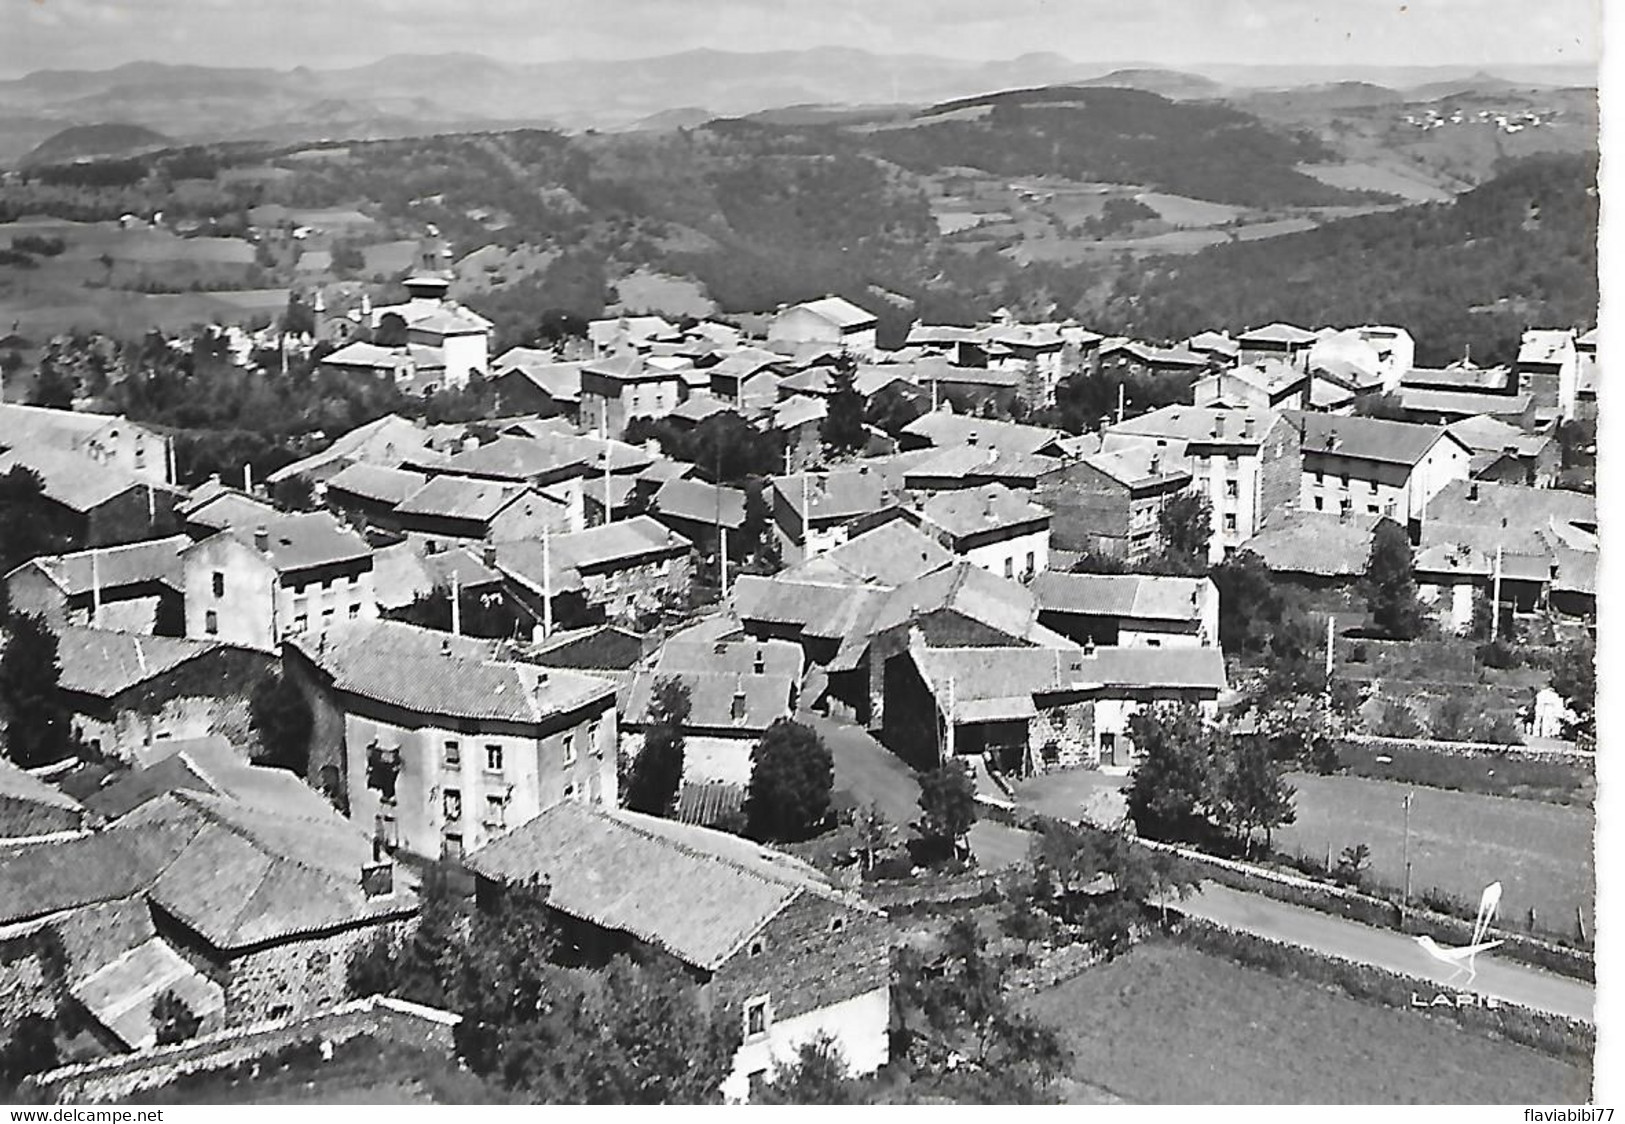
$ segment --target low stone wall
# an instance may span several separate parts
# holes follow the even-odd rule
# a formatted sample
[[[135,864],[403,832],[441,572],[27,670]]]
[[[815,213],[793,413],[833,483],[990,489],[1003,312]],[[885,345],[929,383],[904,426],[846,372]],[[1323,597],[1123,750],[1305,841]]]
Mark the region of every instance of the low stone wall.
[[[866,900],[890,913],[906,912],[919,909],[962,908],[990,899],[998,892],[998,881],[995,875],[983,872],[969,872],[964,874],[861,883],[857,889]]]
[[[452,1032],[461,1016],[388,997],[375,996],[345,1003],[315,1014],[233,1028],[172,1045],[162,1046],[61,1068],[28,1079],[27,1085],[55,1103],[114,1102],[143,1090],[162,1087],[187,1074],[217,1070],[249,1062],[302,1043],[320,1041],[336,1045],[362,1035],[449,1054],[453,1052]]]
[[[1351,998],[1450,1021],[1475,1032],[1489,1033],[1560,1058],[1591,1062],[1595,1049],[1595,1028],[1588,1023],[1502,1001],[1432,1006],[1433,989],[1401,973],[1223,926],[1203,919],[1184,917],[1175,929],[1173,939],[1197,949],[1282,976],[1295,977],[1338,988]],[[1418,1003],[1419,989],[1428,993],[1428,1001]]]
[[[1343,739],[1345,743],[1380,749],[1414,750],[1448,756],[1470,757],[1483,756],[1534,761],[1556,761],[1594,768],[1595,752],[1583,750],[1535,747],[1526,745],[1414,738],[1401,738],[1362,734],[1348,734]]]

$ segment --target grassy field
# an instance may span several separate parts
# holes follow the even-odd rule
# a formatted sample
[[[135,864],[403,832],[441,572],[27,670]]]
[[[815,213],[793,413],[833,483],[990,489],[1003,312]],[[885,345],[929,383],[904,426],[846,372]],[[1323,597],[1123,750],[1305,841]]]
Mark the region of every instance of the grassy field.
[[[687,314],[702,318],[716,311],[716,305],[708,296],[703,285],[691,279],[667,275],[640,268],[615,282],[620,306],[633,314],[652,312],[677,317]]]
[[[1074,1076],[1081,1083],[1136,1103],[1575,1103],[1587,1098],[1590,1072],[1520,1046],[1467,1032],[1426,1015],[1364,1004],[1304,981],[1280,978],[1190,949],[1158,942],[1139,946],[1125,956],[1032,997],[1025,1005],[1032,1014],[1062,1029],[1075,1055]]]
[[[1015,786],[1014,795],[1020,805],[1042,814],[1073,821],[1081,816],[1107,825],[1121,818],[1126,809],[1119,791],[1127,782],[1128,777],[1111,775],[1087,769],[1079,769],[1032,777]]]
[[[1393,194],[1412,202],[1438,202],[1450,200],[1452,194],[1427,178],[1425,174],[1373,163],[1356,161],[1337,164],[1311,165],[1299,165],[1297,170],[1331,186],[1351,190],[1367,190]]]
[[[1521,926],[1529,909],[1536,909],[1541,928],[1572,933],[1577,908],[1591,929],[1595,888],[1592,839],[1594,816],[1589,808],[1415,786],[1360,777],[1295,774],[1289,779],[1297,788],[1295,824],[1275,831],[1276,849],[1324,859],[1329,846],[1334,862],[1344,848],[1363,843],[1370,848],[1370,878],[1395,889],[1404,883],[1404,795],[1414,791],[1409,837],[1413,894],[1435,888],[1475,904],[1483,888],[1495,880],[1503,883],[1502,921]]]
[[[1157,192],[1144,192],[1133,196],[1137,201],[1155,210],[1163,220],[1179,226],[1194,227],[1220,225],[1246,213],[1244,208],[1176,195]]]

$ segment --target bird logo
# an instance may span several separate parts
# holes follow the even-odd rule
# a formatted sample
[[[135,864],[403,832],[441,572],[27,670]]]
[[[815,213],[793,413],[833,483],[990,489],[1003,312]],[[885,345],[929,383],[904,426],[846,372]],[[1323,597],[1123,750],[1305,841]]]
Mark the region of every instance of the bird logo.
[[[1453,983],[1462,973],[1466,973],[1465,984],[1470,985],[1476,977],[1476,957],[1480,953],[1501,945],[1503,940],[1484,940],[1499,904],[1502,892],[1502,885],[1498,881],[1485,888],[1482,894],[1471,941],[1468,945],[1460,947],[1443,946],[1427,935],[1416,936],[1415,941],[1429,956],[1454,968],[1446,983]]]

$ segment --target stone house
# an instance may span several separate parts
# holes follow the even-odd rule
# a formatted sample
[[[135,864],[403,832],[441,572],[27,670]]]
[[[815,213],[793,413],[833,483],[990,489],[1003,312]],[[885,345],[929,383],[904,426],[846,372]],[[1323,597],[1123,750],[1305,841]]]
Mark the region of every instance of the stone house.
[[[1406,526],[1413,542],[1418,542],[1428,502],[1452,481],[1467,479],[1472,453],[1461,440],[1444,429],[1373,418],[1294,414],[1291,420],[1300,433],[1302,471],[1299,504],[1304,510],[1337,511],[1346,508],[1357,514],[1382,515]]]
[[[572,529],[570,505],[523,484],[450,475],[434,476],[394,507],[393,517],[400,529],[413,538],[448,546],[461,542],[499,542],[539,538],[544,533],[559,533]]]
[[[1537,411],[1543,411],[1546,417],[1563,421],[1573,420],[1576,414],[1579,367],[1579,359],[1574,332],[1566,329],[1532,329],[1524,332],[1514,369],[1518,388],[1533,394]]]
[[[33,471],[40,479],[44,499],[55,507],[62,526],[79,541],[92,546],[115,545],[168,535],[180,528],[176,510],[181,494],[178,489],[130,474],[117,465],[99,462],[83,454],[44,445],[25,445],[0,452],[0,476],[20,467]]]
[[[1213,515],[1208,561],[1217,563],[1259,529],[1271,513],[1293,506],[1299,495],[1301,468],[1299,429],[1287,421],[1288,415],[1256,408],[1194,407],[1175,404],[1109,427],[1101,451],[1111,453],[1133,445],[1186,463],[1192,475],[1191,490],[1208,498]],[[1320,419],[1322,415],[1309,414],[1304,419]]]
[[[326,480],[323,497],[325,506],[356,524],[397,532],[401,531],[401,520],[397,514],[399,506],[426,485],[430,478],[424,473],[404,468],[392,468],[356,461]]]
[[[992,573],[1026,582],[1049,568],[1051,514],[1047,509],[1028,500],[1024,494],[994,483],[976,489],[933,492],[904,510],[904,516],[955,554]]]
[[[98,752],[128,761],[155,743],[221,734],[243,745],[253,740],[248,702],[254,690],[272,671],[272,659],[262,651],[214,642],[66,626],[58,632],[60,684],[76,733]]]
[[[325,787],[338,787],[351,820],[388,850],[399,848],[426,858],[458,857],[562,801],[616,804],[616,726],[615,683],[599,677],[503,659],[501,645],[389,621],[340,626],[325,637],[293,639],[284,649],[284,664],[310,702],[315,716],[310,765]]]
[[[1320,338],[1316,333],[1288,324],[1278,322],[1245,332],[1237,336],[1240,363],[1255,363],[1276,358],[1302,370],[1307,370],[1309,354]]]
[[[669,416],[684,397],[686,384],[682,372],[651,363],[647,357],[633,351],[586,363],[582,368],[579,416],[583,424],[597,427],[606,437],[620,437],[633,420],[640,418],[655,420]]]
[[[1053,572],[1038,574],[1031,587],[1038,601],[1040,623],[1082,645],[1109,647],[1215,647],[1219,645],[1219,594],[1211,579],[1139,574],[1080,574]]]
[[[861,461],[851,468],[825,472],[808,472],[773,478],[771,499],[774,531],[783,561],[792,565],[822,553],[901,514],[902,490],[899,482],[890,480]]]
[[[532,414],[542,417],[564,417],[574,422],[580,417],[582,362],[558,362],[551,351],[514,346],[493,361],[490,381],[498,413],[504,415]]]
[[[273,652],[287,636],[325,631],[340,621],[376,619],[377,609],[372,580],[373,554],[366,541],[326,513],[280,515],[250,529],[226,529],[182,551],[186,636]]]
[[[565,935],[570,961],[598,965],[621,953],[646,955],[657,950],[673,958],[700,987],[702,1003],[740,1018],[743,1042],[721,1091],[729,1101],[743,1101],[817,1033],[833,1037],[853,1074],[871,1073],[889,1059],[889,941],[885,915],[856,896],[838,889],[805,862],[737,836],[622,810],[560,804],[470,857],[481,908],[491,907],[509,884],[538,877],[550,886],[548,903]]]
[[[927,735],[940,755],[984,754],[991,768],[1015,775],[1082,766],[1120,772],[1131,769],[1137,757],[1129,732],[1129,720],[1145,706],[1161,703],[1196,704],[1209,718],[1217,714],[1217,698],[1226,686],[1223,654],[1216,647],[1118,648],[1067,647],[933,648],[916,634],[897,673],[887,677],[888,710],[926,718]]]
[[[133,479],[160,487],[175,485],[172,438],[123,416],[86,413],[6,402],[0,404],[0,450],[47,450],[70,454]]]
[[[6,577],[6,592],[13,610],[41,617],[53,630],[69,625],[109,628],[152,635],[166,624],[177,633],[184,627],[181,553],[192,541],[183,534],[163,538],[59,555],[38,557],[17,567]]]
[[[780,309],[769,323],[766,338],[772,343],[791,345],[818,343],[834,345],[861,358],[872,358],[877,350],[877,316],[841,297],[825,297]]]
[[[1059,549],[1094,552],[1121,557],[1135,564],[1161,552],[1160,516],[1168,501],[1191,488],[1192,476],[1183,458],[1152,446],[1128,444],[1111,452],[1095,452],[1041,478],[1033,497],[1051,511],[1052,546]]]
[[[538,541],[532,540],[498,543],[495,561],[510,594],[539,624],[545,620],[544,602],[551,601],[556,625],[579,605],[613,623],[632,623],[686,596],[693,578],[693,544],[647,515],[640,516]],[[560,599],[564,600],[567,613],[560,613]]]

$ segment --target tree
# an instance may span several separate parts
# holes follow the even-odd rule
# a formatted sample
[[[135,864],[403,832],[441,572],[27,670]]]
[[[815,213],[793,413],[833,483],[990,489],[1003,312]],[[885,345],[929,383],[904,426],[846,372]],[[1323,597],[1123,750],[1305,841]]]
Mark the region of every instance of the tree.
[[[863,1102],[850,1075],[847,1061],[839,1043],[824,1031],[820,1031],[802,1043],[791,1061],[776,1066],[770,1083],[755,1100],[762,1104],[805,1105],[843,1105]]]
[[[751,755],[751,774],[744,808],[750,832],[755,838],[790,842],[808,837],[823,823],[828,813],[833,785],[833,759],[827,747],[813,728],[788,718],[780,718],[767,728]]]
[[[373,341],[378,347],[395,348],[405,346],[409,341],[408,326],[404,318],[397,313],[390,312],[381,317],[375,330]]]
[[[1589,633],[1583,633],[1559,647],[1552,665],[1550,675],[1552,688],[1563,700],[1576,717],[1572,736],[1594,737],[1596,686],[1595,663],[1595,642]]]
[[[951,759],[921,776],[918,803],[922,813],[917,828],[927,846],[939,852],[957,853],[961,841],[976,821],[975,785],[967,767],[959,759]]]
[[[828,403],[828,412],[822,424],[821,435],[823,443],[835,453],[859,453],[867,444],[867,433],[864,427],[864,399],[855,386],[856,364],[849,358],[844,358],[832,371],[832,393]]]
[[[261,750],[257,763],[290,771],[302,777],[308,774],[311,738],[314,728],[314,717],[304,694],[292,680],[284,674],[276,673],[264,677],[257,683],[250,696],[250,725],[259,738]]]
[[[904,428],[929,410],[929,397],[911,384],[899,382],[884,387],[869,397],[864,414],[864,422],[896,437]]]
[[[1162,840],[1190,840],[1199,838],[1207,828],[1213,782],[1216,734],[1206,727],[1199,712],[1192,706],[1162,706],[1142,709],[1130,717],[1128,733],[1138,757],[1125,792],[1129,814],[1141,835]]]
[[[32,405],[65,410],[71,409],[78,391],[77,380],[63,370],[50,357],[41,360],[33,388],[27,403]]]
[[[1390,638],[1413,639],[1421,634],[1424,624],[1424,616],[1416,595],[1413,552],[1405,531],[1396,523],[1387,519],[1377,522],[1366,570],[1367,602],[1375,627]]]
[[[419,894],[419,910],[416,923],[404,940],[394,941],[388,933],[380,933],[355,949],[347,966],[347,987],[352,996],[389,995],[430,1006],[445,1007],[448,1003],[448,982],[455,974],[456,956],[466,927],[462,907],[453,890],[452,874],[444,864],[436,864],[425,871]]]
[[[0,1085],[16,1085],[25,1077],[50,1070],[59,1064],[59,1052],[56,1041],[56,1020],[44,1015],[35,1013],[24,1015],[16,1021],[5,1044],[0,1046]]]
[[[202,1020],[173,989],[167,989],[153,999],[151,1016],[155,1031],[155,1044],[161,1046],[187,1041],[198,1034]]]
[[[689,687],[680,679],[665,677],[655,683],[651,694],[643,743],[629,771],[624,804],[631,810],[659,816],[669,816],[676,804],[684,768],[684,728],[692,711]]]
[[[1183,492],[1168,501],[1159,513],[1158,520],[1163,559],[1179,573],[1200,573],[1206,569],[1212,528],[1212,509],[1208,498],[1196,492]]]
[[[67,509],[46,497],[43,480],[36,471],[23,465],[16,465],[0,476],[0,572],[6,572],[36,557],[69,551],[79,546]]]
[[[535,334],[535,341],[545,346],[556,346],[566,340],[573,339],[586,339],[588,332],[588,323],[584,318],[564,309],[553,308],[542,311]]]
[[[57,638],[38,617],[14,612],[9,619],[4,650],[0,654],[0,728],[8,758],[19,767],[30,768],[58,762],[73,753],[77,740],[71,724],[72,713],[61,696]]]
[[[877,802],[871,802],[857,810],[854,816],[854,826],[857,832],[865,871],[874,869],[877,853],[886,847],[895,831]]]
[[[1242,845],[1244,853],[1251,853],[1253,832],[1258,829],[1264,830],[1266,852],[1272,847],[1273,829],[1295,822],[1294,788],[1285,781],[1283,768],[1272,756],[1264,737],[1237,737],[1229,742],[1230,751],[1219,780],[1219,798],[1222,818],[1234,836]]]

